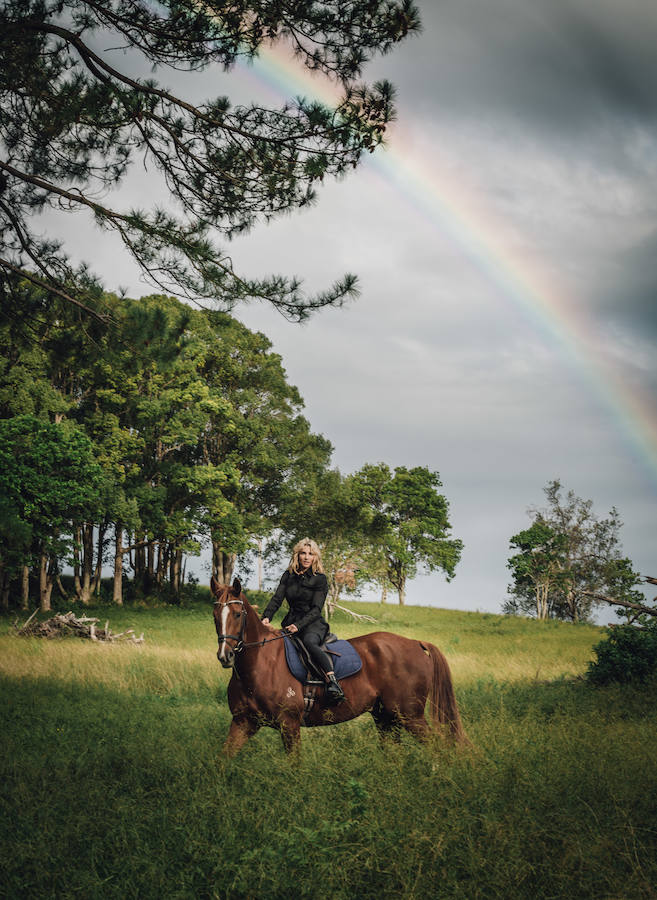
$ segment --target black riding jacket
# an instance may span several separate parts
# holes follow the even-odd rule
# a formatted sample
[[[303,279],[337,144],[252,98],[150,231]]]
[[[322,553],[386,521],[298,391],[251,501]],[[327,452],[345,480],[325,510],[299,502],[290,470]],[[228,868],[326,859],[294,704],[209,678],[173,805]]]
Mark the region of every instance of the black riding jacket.
[[[312,625],[316,628],[325,627],[328,631],[328,626],[322,616],[322,610],[328,591],[328,584],[326,576],[320,572],[313,575],[311,571],[300,574],[292,573],[286,570],[283,575],[278,587],[264,612],[262,617],[271,620],[281,605],[283,599],[288,599],[289,609],[282,622],[283,628],[294,623],[300,632]]]

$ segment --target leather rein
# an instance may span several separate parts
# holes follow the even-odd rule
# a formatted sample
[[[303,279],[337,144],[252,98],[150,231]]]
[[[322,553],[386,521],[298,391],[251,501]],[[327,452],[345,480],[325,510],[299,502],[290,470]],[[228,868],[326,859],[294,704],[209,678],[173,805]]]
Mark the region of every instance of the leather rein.
[[[258,646],[263,646],[267,643],[279,640],[286,636],[285,632],[268,638],[264,638],[258,641],[248,642],[244,642],[244,633],[247,616],[247,612],[244,605],[244,601],[237,599],[229,600],[214,600],[214,606],[221,605],[239,604],[241,607],[240,617],[241,615],[239,634],[217,634],[218,640],[232,639],[236,641],[236,646],[232,649],[235,654],[247,648]]]

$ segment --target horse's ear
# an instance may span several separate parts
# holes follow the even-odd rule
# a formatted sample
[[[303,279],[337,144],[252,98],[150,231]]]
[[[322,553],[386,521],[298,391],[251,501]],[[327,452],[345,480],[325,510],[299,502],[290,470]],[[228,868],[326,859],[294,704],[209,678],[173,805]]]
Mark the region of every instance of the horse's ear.
[[[211,579],[210,586],[211,592],[215,597],[219,593],[220,585],[218,581],[214,575],[213,575]]]
[[[232,585],[232,592],[235,596],[239,598],[242,592],[242,588],[240,580],[237,578],[235,578]]]

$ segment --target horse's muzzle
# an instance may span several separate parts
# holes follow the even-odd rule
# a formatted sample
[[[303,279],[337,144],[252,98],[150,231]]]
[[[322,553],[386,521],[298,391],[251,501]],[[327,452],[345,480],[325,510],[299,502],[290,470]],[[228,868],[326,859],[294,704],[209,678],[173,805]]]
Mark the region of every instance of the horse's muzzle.
[[[217,657],[223,668],[231,668],[234,666],[235,656],[234,651],[226,647],[225,652],[223,657],[220,655],[221,651],[217,650]]]

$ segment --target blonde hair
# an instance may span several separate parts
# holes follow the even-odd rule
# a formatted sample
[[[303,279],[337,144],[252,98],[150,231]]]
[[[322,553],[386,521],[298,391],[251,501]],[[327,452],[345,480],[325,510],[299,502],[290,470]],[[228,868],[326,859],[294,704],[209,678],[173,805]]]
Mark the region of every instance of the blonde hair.
[[[324,572],[321,559],[321,552],[316,542],[308,538],[305,538],[297,542],[293,549],[292,556],[288,569],[289,572],[299,574],[301,570],[299,563],[299,554],[304,547],[309,547],[314,557],[311,567],[313,574],[322,573]]]

